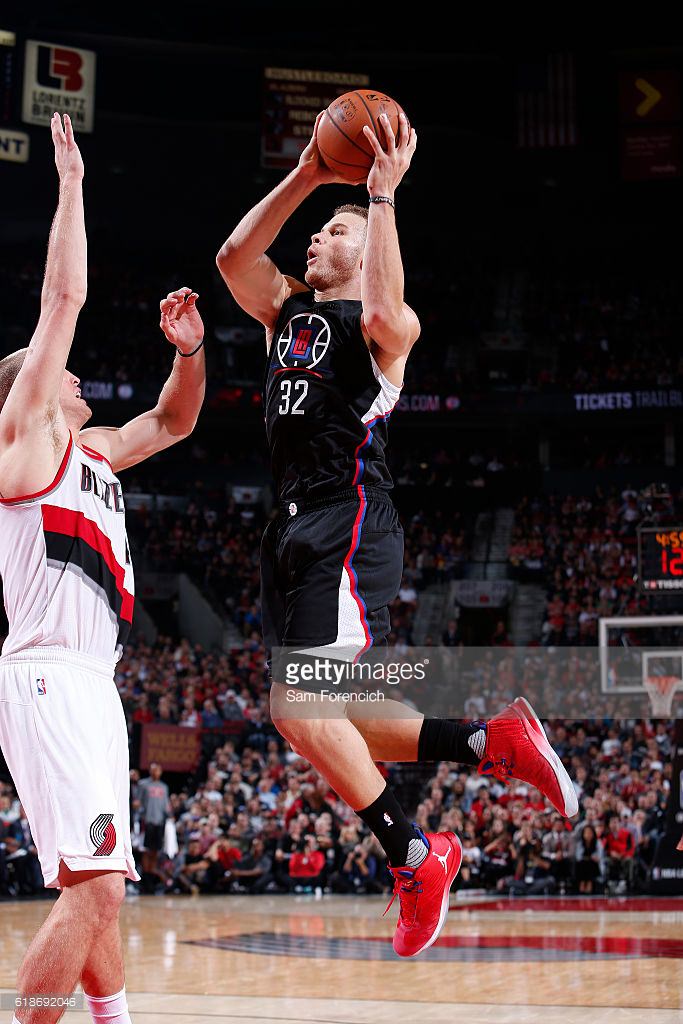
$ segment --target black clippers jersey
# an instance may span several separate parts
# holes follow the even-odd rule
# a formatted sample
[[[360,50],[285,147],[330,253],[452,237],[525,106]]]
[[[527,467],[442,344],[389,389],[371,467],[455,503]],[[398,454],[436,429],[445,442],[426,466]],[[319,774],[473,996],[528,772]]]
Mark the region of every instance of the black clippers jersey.
[[[371,485],[389,490],[393,484],[385,459],[388,419],[401,390],[386,379],[369,351],[360,327],[362,308],[361,300],[315,301],[310,291],[295,294],[283,303],[274,331],[265,373],[263,401],[272,468],[279,499],[319,497],[357,485]]]

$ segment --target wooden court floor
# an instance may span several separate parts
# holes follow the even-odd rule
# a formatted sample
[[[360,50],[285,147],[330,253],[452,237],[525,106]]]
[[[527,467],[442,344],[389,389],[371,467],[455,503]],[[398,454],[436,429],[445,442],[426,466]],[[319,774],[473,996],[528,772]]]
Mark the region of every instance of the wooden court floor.
[[[384,900],[375,897],[221,896],[213,897],[128,897],[122,915],[129,1001],[134,1024],[292,1024],[296,1022],[336,1024],[455,1024],[459,1021],[502,1024],[607,1024],[666,1024],[683,1021],[683,899],[580,901],[565,900],[452,902],[451,912],[437,944],[415,961],[399,961],[391,947],[394,907],[383,920]],[[0,903],[0,990],[12,990],[17,965],[30,938],[52,906],[49,901]],[[86,1024],[86,1012],[71,1011],[63,1018],[66,1024]]]

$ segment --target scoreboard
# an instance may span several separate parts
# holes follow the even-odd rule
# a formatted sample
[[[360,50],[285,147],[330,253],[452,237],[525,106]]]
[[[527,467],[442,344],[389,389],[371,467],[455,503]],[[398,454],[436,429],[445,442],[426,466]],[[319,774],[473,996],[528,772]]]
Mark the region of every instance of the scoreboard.
[[[683,526],[674,528],[668,527],[646,527],[638,529],[638,577],[641,590],[646,593],[683,591]]]

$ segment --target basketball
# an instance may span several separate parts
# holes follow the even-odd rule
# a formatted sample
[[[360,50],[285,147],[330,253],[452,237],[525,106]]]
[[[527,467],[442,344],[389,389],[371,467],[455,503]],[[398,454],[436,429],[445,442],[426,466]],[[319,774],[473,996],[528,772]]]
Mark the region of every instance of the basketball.
[[[352,185],[364,182],[374,161],[374,152],[362,128],[367,125],[374,131],[381,143],[385,144],[384,134],[378,120],[382,112],[387,114],[397,142],[400,142],[399,127],[399,116],[403,111],[402,107],[393,99],[384,93],[368,89],[360,89],[342,94],[327,107],[318,127],[317,142],[321,157],[328,168],[340,175]]]

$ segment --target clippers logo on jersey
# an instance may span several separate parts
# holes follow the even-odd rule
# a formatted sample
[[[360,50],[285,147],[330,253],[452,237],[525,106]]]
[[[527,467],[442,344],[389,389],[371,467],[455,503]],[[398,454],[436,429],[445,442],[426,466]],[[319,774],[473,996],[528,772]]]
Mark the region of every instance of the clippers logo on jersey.
[[[39,84],[47,88],[59,89],[68,92],[80,92],[83,87],[83,80],[81,72],[83,65],[83,59],[79,52],[67,48],[42,45],[37,46],[37,66],[36,79]]]
[[[299,330],[290,347],[290,352],[293,357],[304,360],[308,358],[310,351],[310,342],[312,331],[309,327]]]
[[[329,323],[321,315],[304,313],[293,316],[288,322],[277,341],[277,353],[280,364],[285,368],[293,368],[303,364],[308,368],[316,366],[325,355],[330,344],[331,334]]]
[[[37,678],[36,681],[37,691],[38,695],[46,695],[46,684],[44,678]]]
[[[116,844],[116,832],[113,822],[113,814],[100,814],[92,823],[90,827],[90,839],[95,847],[94,856],[108,856],[114,851]]]

